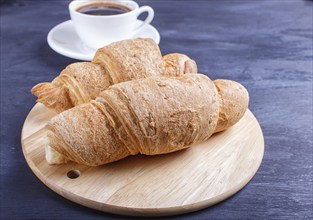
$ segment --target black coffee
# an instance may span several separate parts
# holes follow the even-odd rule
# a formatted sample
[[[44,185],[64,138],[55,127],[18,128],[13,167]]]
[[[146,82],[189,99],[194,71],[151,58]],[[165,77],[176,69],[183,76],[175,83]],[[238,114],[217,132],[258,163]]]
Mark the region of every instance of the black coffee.
[[[91,15],[103,16],[114,15],[122,14],[130,11],[131,10],[127,7],[123,5],[106,3],[96,3],[94,4],[86,5],[79,8],[77,11],[84,14]]]

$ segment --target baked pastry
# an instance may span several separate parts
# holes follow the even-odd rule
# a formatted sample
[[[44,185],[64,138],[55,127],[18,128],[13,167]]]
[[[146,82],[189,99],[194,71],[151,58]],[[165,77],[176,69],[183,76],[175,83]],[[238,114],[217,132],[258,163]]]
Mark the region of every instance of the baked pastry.
[[[78,62],[69,65],[61,72],[59,76],[55,78],[52,82],[46,82],[40,83],[33,87],[31,91],[38,98],[37,101],[43,104],[47,107],[54,110],[58,113],[71,108],[77,105],[87,102],[96,97],[99,93],[107,88],[112,84],[110,76],[105,70],[102,66],[88,62]]]
[[[100,93],[96,99],[75,107],[56,116],[47,124],[47,146],[58,152],[59,158],[50,158],[47,152],[48,163],[63,163],[69,160],[90,166],[96,166],[119,160],[130,155],[141,154],[149,155],[164,154],[190,147],[194,144],[205,141],[214,133],[227,129],[238,121],[244,114],[248,106],[249,96],[245,88],[237,82],[226,80],[211,81],[207,76],[200,74],[188,74],[178,77],[163,77],[157,76],[120,83],[112,86]]]
[[[197,65],[195,61],[191,59],[186,55],[178,53],[171,53],[164,56],[163,55],[163,59],[165,66],[165,76],[178,76],[183,75],[187,73],[198,73]]]
[[[151,39],[144,39],[140,38],[133,40],[125,40],[113,43],[109,45],[102,48],[98,49],[92,61],[92,63],[98,64],[104,67],[106,71],[110,76],[113,84],[153,76],[159,76],[163,74],[165,70],[165,67],[163,62],[161,53],[157,44]]]
[[[184,54],[174,54],[166,55],[163,59],[158,46],[152,39],[146,39],[140,38],[132,40],[125,40],[113,43],[98,50],[93,58],[92,63],[88,62],[73,63],[68,66],[51,82],[46,82],[40,83],[33,87],[31,91],[34,95],[38,97],[37,101],[43,104],[47,107],[54,110],[58,113],[94,99],[100,92],[106,89],[111,85],[126,81],[154,76],[162,76],[160,75],[172,76],[181,75],[190,72],[197,73],[197,64]]]

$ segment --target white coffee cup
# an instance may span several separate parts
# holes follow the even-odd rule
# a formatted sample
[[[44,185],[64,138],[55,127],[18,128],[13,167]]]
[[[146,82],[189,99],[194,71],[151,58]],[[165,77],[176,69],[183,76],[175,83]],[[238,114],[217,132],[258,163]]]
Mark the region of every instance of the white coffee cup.
[[[95,50],[113,42],[131,38],[140,31],[153,20],[154,12],[152,8],[148,6],[139,7],[137,3],[133,1],[129,0],[117,0],[113,1],[103,0],[95,0],[91,1],[85,0],[78,0],[72,1],[69,5],[69,9],[70,15],[76,31],[78,35],[84,44],[88,47]],[[117,4],[124,5],[131,10],[123,14],[111,15],[89,15],[78,12],[77,10],[82,7],[91,4],[100,3],[104,2],[108,2],[113,4]],[[144,22],[139,26],[137,20],[139,15],[145,12],[149,13]]]

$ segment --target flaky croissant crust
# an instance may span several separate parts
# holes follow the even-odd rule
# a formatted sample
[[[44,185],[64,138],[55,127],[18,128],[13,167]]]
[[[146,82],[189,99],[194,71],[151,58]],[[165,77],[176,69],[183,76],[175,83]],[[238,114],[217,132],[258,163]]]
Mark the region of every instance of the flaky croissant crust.
[[[180,77],[153,77],[126,82],[114,85],[104,91],[94,100],[66,111],[53,118],[47,125],[49,146],[68,159],[86,165],[95,166],[119,160],[129,155],[142,154],[151,155],[168,153],[189,147],[193,144],[207,140],[213,133],[224,130],[240,120],[247,108],[249,97],[244,87],[238,83],[228,80],[217,80],[213,82],[203,74],[188,74]]]
[[[38,97],[37,102],[41,102],[47,107],[54,110],[59,113],[80,104],[85,103],[93,99],[109,86],[114,84],[131,80],[155,76],[176,76],[191,72],[197,73],[197,64],[186,55],[176,53],[167,55],[162,58],[158,45],[151,39],[137,38],[139,39],[126,40],[113,43],[98,50],[93,58],[92,62],[82,62],[70,64],[51,82],[40,83],[32,88],[31,92]]]

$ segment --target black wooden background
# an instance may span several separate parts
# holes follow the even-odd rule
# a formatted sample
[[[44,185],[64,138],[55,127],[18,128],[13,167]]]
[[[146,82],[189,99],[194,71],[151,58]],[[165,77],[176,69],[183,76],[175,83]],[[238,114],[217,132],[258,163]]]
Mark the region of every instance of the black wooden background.
[[[168,218],[173,219],[306,219],[313,218],[313,188],[312,109],[312,18],[313,2],[302,0],[268,0],[258,1],[236,0],[179,1],[169,0],[139,0],[139,4],[153,6],[156,14],[152,24],[160,31],[161,39],[160,46],[163,54],[171,52],[186,53],[197,61],[200,72],[209,75],[212,79],[225,78],[238,81],[247,87],[251,97],[250,108],[260,122],[265,138],[265,153],[263,162],[257,174],[245,188],[229,199],[212,207],[194,213]],[[63,68],[76,60],[61,56],[50,49],[46,41],[47,32],[56,25],[69,19],[67,7],[68,1],[63,0],[45,1],[29,0],[13,1],[1,0],[1,171],[0,175],[1,179],[1,219],[123,219],[123,216],[104,213],[80,206],[59,196],[39,181],[31,171],[22,154],[20,136],[23,121],[35,102],[35,97],[30,94],[31,87],[40,81],[49,81],[56,77]]]

